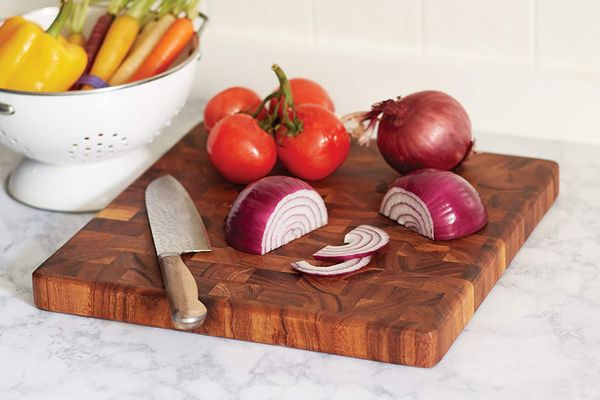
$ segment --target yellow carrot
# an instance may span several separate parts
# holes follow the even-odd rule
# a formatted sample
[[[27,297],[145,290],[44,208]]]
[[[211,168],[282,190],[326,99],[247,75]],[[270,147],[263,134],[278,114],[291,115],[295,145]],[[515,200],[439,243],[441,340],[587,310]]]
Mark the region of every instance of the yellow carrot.
[[[158,20],[153,29],[139,45],[135,50],[133,50],[109,82],[111,86],[119,85],[128,82],[131,77],[137,70],[147,57],[153,50],[156,45],[171,26],[176,19],[172,14],[166,14]]]
[[[72,33],[67,37],[67,41],[70,43],[75,44],[83,48],[84,48],[86,44],[86,40],[82,33]]]
[[[140,28],[140,20],[148,11],[155,0],[134,0],[133,4],[126,14],[120,16],[115,19],[109,30],[91,69],[90,74],[107,82],[111,79],[127,55],[137,36]],[[83,89],[89,90],[94,88],[86,84]]]
[[[67,42],[78,45],[83,48],[86,44],[86,40],[82,32],[86,19],[90,3],[90,0],[80,0],[78,1],[70,0],[74,2],[73,9],[66,24],[67,28],[70,33],[67,37]]]

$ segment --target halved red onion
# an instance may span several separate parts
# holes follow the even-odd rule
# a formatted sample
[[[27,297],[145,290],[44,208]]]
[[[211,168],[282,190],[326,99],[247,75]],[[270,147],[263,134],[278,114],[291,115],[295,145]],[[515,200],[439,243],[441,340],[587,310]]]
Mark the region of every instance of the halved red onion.
[[[448,240],[463,237],[478,231],[487,224],[487,214],[486,209],[476,189],[462,177],[449,171],[443,171],[435,169],[421,169],[410,173],[399,178],[395,181],[384,197],[381,204],[380,213],[416,232],[433,240]]]
[[[326,224],[328,219],[327,211],[323,199],[312,187],[302,180],[286,176],[268,176],[248,185],[237,197],[225,221],[225,238],[230,245],[238,250],[250,253],[263,255],[304,235]]]
[[[369,225],[360,225],[345,235],[344,240],[345,245],[339,246],[333,246],[329,245],[313,254],[313,257],[318,260],[338,262],[370,256],[389,243],[390,236],[383,229]]]
[[[304,260],[292,263],[291,266],[295,269],[306,274],[318,276],[336,276],[356,271],[365,266],[371,261],[371,255],[366,257],[350,259],[331,266],[323,267],[313,265]]]

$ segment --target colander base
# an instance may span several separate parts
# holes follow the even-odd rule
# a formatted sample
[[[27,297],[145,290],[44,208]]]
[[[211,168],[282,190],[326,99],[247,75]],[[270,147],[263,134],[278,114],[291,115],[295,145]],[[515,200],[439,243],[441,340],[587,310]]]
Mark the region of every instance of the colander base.
[[[18,201],[30,206],[47,210],[67,212],[91,212],[100,210],[107,206],[109,202],[127,187],[151,165],[154,157],[148,149],[142,148],[128,153],[120,157],[96,163],[82,164],[63,166],[53,165],[26,158],[12,171],[8,179],[7,188],[10,195]]]

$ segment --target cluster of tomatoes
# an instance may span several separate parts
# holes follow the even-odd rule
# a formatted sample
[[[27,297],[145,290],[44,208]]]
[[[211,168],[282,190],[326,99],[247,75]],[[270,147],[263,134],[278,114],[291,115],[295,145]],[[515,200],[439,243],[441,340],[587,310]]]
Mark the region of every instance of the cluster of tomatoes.
[[[213,165],[228,181],[238,184],[246,184],[257,180],[269,174],[278,159],[292,175],[305,180],[319,180],[333,173],[346,159],[350,149],[350,137],[339,118],[334,113],[334,105],[328,93],[316,82],[301,78],[288,79],[278,66],[274,64],[273,69],[279,80],[280,87],[263,100],[252,90],[244,87],[232,87],[217,94],[207,104],[204,114],[204,122],[209,133],[207,147],[209,157]]]

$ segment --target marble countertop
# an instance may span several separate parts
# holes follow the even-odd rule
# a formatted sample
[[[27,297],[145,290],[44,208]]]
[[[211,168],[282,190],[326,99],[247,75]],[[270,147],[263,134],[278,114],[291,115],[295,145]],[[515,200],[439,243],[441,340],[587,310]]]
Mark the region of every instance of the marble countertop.
[[[170,399],[407,399],[597,399],[600,394],[600,168],[599,147],[534,140],[479,133],[478,149],[552,159],[561,163],[561,195],[545,217],[442,361],[432,369],[419,369],[311,352],[46,312],[37,309],[32,301],[31,272],[91,218],[92,214],[60,214],[32,209],[16,202],[0,191],[0,394],[1,399]],[[203,102],[193,97],[170,128],[153,147],[156,157],[200,120]],[[0,146],[0,179],[4,180],[19,160],[19,156]]]

